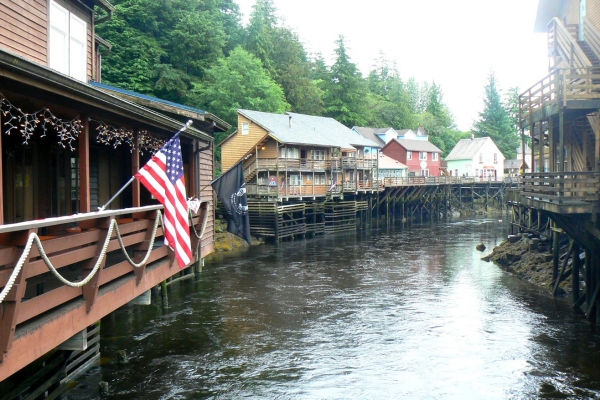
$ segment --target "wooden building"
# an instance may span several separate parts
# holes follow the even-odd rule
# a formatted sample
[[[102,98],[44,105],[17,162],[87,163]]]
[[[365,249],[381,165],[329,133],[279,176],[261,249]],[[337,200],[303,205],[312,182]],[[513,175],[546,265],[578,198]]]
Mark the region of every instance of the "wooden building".
[[[196,196],[203,202],[199,212],[192,215],[192,250],[197,261],[213,250],[213,193],[208,184],[213,178],[213,133],[230,128],[219,119],[203,111],[91,83],[100,79],[100,48],[111,47],[95,34],[95,26],[110,17],[115,8],[104,0],[3,0],[0,4],[0,304],[0,392],[9,383],[13,385],[24,376],[18,371],[36,360],[47,356],[68,339],[80,335],[101,318],[179,272],[172,254],[162,243],[162,228],[155,223],[162,208],[136,180],[106,210],[98,211],[158,149],[191,119],[194,123],[180,135],[188,197]]]
[[[393,139],[385,145],[381,151],[389,157],[402,163],[408,166],[410,176],[440,176],[441,160],[442,151],[427,140],[405,139]]]
[[[222,167],[224,172],[239,162],[243,162],[247,187],[247,192],[250,197],[261,197],[277,199],[323,198],[331,194],[356,193],[377,190],[377,156],[379,145],[365,138],[331,118],[292,113],[282,114],[267,113],[248,110],[238,110],[238,129],[222,143]]]
[[[574,305],[578,307],[584,304],[588,317],[597,316],[599,308],[597,295],[600,287],[597,276],[600,269],[600,45],[600,2],[587,0],[540,0],[535,27],[538,32],[546,31],[548,36],[549,73],[520,95],[520,126],[523,137],[522,149],[525,155],[525,136],[532,138],[531,153],[525,163],[533,167],[531,173],[524,173],[515,203],[519,206],[519,215],[529,215],[529,219],[538,221],[538,227],[543,226],[543,217],[547,217],[552,223],[555,292],[559,282],[570,276],[572,280]],[[559,237],[566,234],[571,244],[559,271]],[[585,281],[585,295],[579,296],[579,280]],[[572,259],[572,269],[566,269],[568,259]],[[580,256],[585,251],[585,266]],[[522,217],[516,225],[523,226]]]

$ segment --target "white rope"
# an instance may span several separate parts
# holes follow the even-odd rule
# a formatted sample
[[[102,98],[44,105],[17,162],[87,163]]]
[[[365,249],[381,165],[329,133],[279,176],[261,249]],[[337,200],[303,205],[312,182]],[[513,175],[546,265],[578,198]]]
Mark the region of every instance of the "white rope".
[[[211,202],[206,202],[208,203],[206,211],[204,215],[204,219],[202,223],[202,229],[200,235],[198,235],[198,234],[193,223],[191,208],[189,211],[189,218],[191,223],[190,224],[192,228],[192,230],[194,234],[198,239],[202,239],[203,235],[204,235],[207,224],[210,207]]]
[[[140,263],[135,263],[128,254],[124,244],[119,230],[117,221],[112,219],[100,255],[92,270],[83,280],[76,282],[69,281],[60,274],[52,264],[44,250],[39,236],[34,231],[30,234],[24,250],[8,280],[6,285],[0,293],[0,304],[2,303],[12,288],[26,260],[28,260],[32,245],[35,243],[44,262],[56,278],[66,285],[72,287],[82,287],[90,282],[99,269],[106,255],[111,239],[114,230],[116,230],[117,238],[119,242],[121,249],[127,260],[134,268],[139,268],[146,264],[151,254],[158,229],[159,224],[163,224],[162,214],[158,212],[155,222],[150,243],[144,258]]]

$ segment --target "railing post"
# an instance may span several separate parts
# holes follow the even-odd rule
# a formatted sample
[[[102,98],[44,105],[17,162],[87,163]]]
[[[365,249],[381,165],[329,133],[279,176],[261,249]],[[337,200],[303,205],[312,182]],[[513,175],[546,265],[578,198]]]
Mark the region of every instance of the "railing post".
[[[83,267],[81,271],[90,273],[101,255],[103,257],[99,268],[96,273],[87,284],[82,287],[82,292],[83,296],[86,301],[86,309],[88,313],[91,311],[95,303],[97,297],[99,285],[99,279],[106,262],[107,254],[102,255],[101,251],[108,234],[108,230],[114,217],[110,217],[99,221],[99,227],[102,231],[96,246],[97,249],[96,254],[93,258],[89,259]]]
[[[18,313],[26,287],[26,278],[30,257],[27,257],[9,293],[0,306],[0,362],[4,362],[11,347],[15,332],[18,318]],[[25,232],[22,232],[16,240],[19,242],[20,246],[15,249],[15,266],[24,249],[24,243],[26,243],[31,233],[37,233],[37,229],[31,229]]]
[[[142,242],[135,246],[133,254],[135,263],[139,263],[144,257],[148,249],[149,249],[150,241],[152,237],[154,224],[151,222],[155,221],[158,216],[158,209],[148,213],[148,218],[149,222],[144,239]],[[139,285],[145,275],[146,265],[144,265],[138,268],[134,268],[134,272],[136,277],[136,285]],[[192,249],[194,249],[197,245],[197,239],[195,235],[191,235]]]

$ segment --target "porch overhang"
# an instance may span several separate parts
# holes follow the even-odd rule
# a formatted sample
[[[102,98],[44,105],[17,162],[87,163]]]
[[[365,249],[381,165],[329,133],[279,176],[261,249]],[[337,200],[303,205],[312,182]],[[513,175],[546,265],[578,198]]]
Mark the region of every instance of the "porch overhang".
[[[182,126],[182,122],[171,118],[147,108],[97,89],[89,84],[78,81],[44,66],[39,65],[0,48],[0,87],[6,87],[18,93],[24,93],[23,84],[38,90],[63,97],[69,103],[76,102],[81,112],[93,114],[95,110],[99,109],[125,119],[137,122],[145,126],[157,128],[169,132],[177,132]],[[184,132],[185,136],[209,142],[213,141],[213,136],[191,126]]]

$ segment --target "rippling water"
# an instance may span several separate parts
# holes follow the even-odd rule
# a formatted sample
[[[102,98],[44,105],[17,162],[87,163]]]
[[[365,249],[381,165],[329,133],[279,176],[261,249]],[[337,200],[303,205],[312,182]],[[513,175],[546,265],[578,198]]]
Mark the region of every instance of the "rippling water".
[[[288,399],[449,399],[600,398],[600,360],[599,337],[593,333],[583,317],[571,311],[567,302],[550,299],[545,293],[483,261],[475,246],[483,242],[490,250],[506,236],[506,224],[494,219],[474,219],[419,225],[388,231],[377,231],[362,236],[348,235],[287,242],[277,246],[266,245],[214,258],[195,279],[175,284],[169,289],[170,307],[164,310],[157,296],[151,306],[126,306],[102,320],[102,363],[85,374],[67,396],[73,399],[98,397],[98,381],[109,381],[111,399],[251,398]],[[115,352],[123,348],[129,356],[129,364],[117,365]]]

